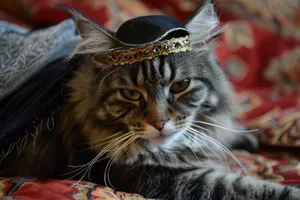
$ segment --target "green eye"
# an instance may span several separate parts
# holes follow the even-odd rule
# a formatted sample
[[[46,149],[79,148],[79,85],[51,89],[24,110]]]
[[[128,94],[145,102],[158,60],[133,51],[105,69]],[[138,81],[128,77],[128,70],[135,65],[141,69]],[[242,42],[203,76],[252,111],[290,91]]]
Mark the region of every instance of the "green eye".
[[[173,83],[170,89],[171,92],[174,93],[179,93],[183,91],[188,87],[190,83],[190,79],[187,78],[185,79],[184,80]]]
[[[135,90],[122,89],[121,91],[120,89],[120,93],[122,97],[128,100],[135,101],[140,99],[141,97],[141,93]]]

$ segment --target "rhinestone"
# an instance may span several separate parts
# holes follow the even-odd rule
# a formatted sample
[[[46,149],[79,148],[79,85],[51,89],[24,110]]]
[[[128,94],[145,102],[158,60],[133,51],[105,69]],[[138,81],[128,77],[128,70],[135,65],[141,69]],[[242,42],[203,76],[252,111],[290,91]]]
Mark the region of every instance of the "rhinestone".
[[[152,50],[154,53],[158,53],[160,50],[161,49],[157,46],[152,49]]]
[[[191,43],[190,40],[185,40],[184,43],[188,45]]]
[[[162,47],[166,50],[169,50],[170,49],[169,45],[165,45]]]
[[[130,56],[127,55],[123,57],[123,61],[126,61],[130,59]]]
[[[179,46],[180,44],[177,42],[173,42],[172,47],[175,48]]]
[[[148,50],[144,51],[143,55],[144,54],[145,55],[149,55],[149,51]]]

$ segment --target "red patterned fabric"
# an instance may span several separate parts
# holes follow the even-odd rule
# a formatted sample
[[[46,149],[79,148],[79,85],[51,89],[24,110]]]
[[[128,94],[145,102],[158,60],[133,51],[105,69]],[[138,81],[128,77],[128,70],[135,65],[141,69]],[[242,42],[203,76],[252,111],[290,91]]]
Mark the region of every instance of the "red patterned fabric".
[[[48,25],[55,24],[59,22],[68,17],[71,17],[71,15],[60,9],[55,5],[59,5],[58,4],[72,7],[82,13],[90,19],[111,29],[115,29],[123,22],[128,19],[138,16],[149,14],[162,14],[162,12],[157,9],[149,7],[137,0],[100,0],[87,0],[83,1],[79,0],[17,0],[13,1],[9,0],[1,0],[2,2],[0,5],[7,10],[24,19],[29,23],[36,25]]]
[[[221,45],[217,48],[216,52],[222,65],[236,89],[238,98],[242,107],[243,113],[240,113],[239,119],[251,128],[259,128],[258,136],[262,144],[281,146],[300,146],[300,39],[299,22],[300,12],[299,7],[284,3],[285,1],[256,0],[250,3],[250,1],[230,1],[235,5],[229,8],[229,1],[219,0],[220,6],[224,5],[221,17],[223,23],[231,23],[221,39]]]
[[[299,156],[293,155],[289,152],[285,151],[277,152],[279,151],[271,152],[261,151],[255,154],[244,151],[234,151],[235,154],[243,164],[246,168],[251,177],[261,179],[268,180],[270,181],[288,185],[293,184],[300,184],[300,170],[299,166],[300,166]],[[243,172],[236,162],[229,158],[229,165],[231,168],[231,172],[243,173]]]
[[[31,178],[22,178],[17,177],[10,179],[0,179],[0,196],[9,196],[14,199],[31,200],[68,200],[72,199],[101,200],[147,200],[139,195],[135,194],[130,194],[122,192],[116,191],[110,188],[104,187],[91,183],[83,181],[79,182],[75,181],[61,180],[51,180],[41,181]]]
[[[0,179],[0,196],[9,196],[16,199],[44,200],[60,199],[61,200],[73,199],[106,200],[147,200],[139,195],[133,194],[129,194],[122,192],[113,190],[113,189],[97,185],[93,183],[82,181],[81,182],[65,180],[51,180],[41,181],[31,178],[21,178],[18,177],[10,179]],[[286,184],[300,184],[300,170],[299,168],[300,164],[299,160],[289,154],[281,153],[281,155],[261,153],[262,154],[251,154],[244,151],[234,151],[235,154],[244,165],[251,177]],[[232,159],[228,156],[227,160],[228,170],[231,172],[243,173],[240,166]]]
[[[31,26],[25,23],[11,14],[5,11],[0,9],[0,19],[1,21],[5,21],[11,23],[16,24],[25,28],[30,29],[31,29]]]

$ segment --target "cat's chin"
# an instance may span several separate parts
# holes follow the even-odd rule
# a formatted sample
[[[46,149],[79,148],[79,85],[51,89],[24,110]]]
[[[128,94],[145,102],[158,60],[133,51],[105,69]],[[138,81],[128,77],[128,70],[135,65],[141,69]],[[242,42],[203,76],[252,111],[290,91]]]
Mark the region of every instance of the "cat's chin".
[[[158,136],[156,137],[146,139],[149,141],[149,142],[153,144],[158,145],[165,143],[165,141],[171,136]]]

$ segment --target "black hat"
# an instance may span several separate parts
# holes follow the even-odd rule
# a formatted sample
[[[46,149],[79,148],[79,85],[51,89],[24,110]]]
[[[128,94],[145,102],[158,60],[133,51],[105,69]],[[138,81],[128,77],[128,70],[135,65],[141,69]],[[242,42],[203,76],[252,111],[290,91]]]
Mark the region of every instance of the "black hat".
[[[130,64],[144,60],[153,58],[160,55],[167,55],[171,53],[175,53],[183,51],[191,51],[190,40],[190,36],[189,32],[182,23],[168,16],[156,15],[146,16],[134,18],[127,21],[122,24],[117,31],[115,35],[115,39],[123,46],[117,48],[108,50],[107,52],[107,63],[117,65]]]

